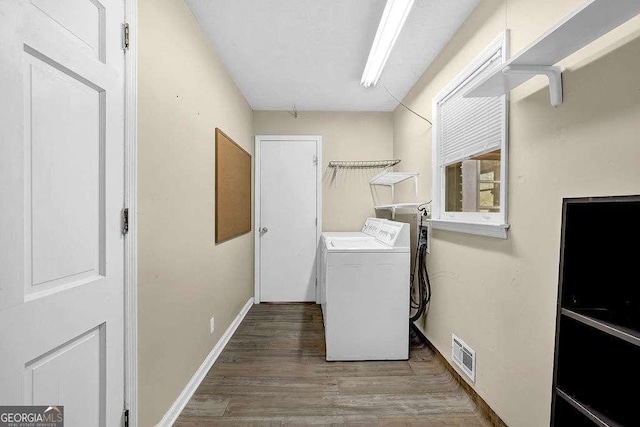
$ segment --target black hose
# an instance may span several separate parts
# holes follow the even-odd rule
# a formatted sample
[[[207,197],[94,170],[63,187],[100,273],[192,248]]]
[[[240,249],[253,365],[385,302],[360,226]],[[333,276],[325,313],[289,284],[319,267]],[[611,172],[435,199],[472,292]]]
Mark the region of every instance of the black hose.
[[[419,209],[420,221],[418,231],[416,253],[414,263],[414,269],[411,275],[410,300],[410,308],[415,311],[414,315],[409,317],[411,322],[415,321],[425,314],[431,299],[431,286],[426,264],[427,246],[427,242],[420,243],[421,237],[420,232],[422,227],[423,215],[423,209],[426,216],[426,208]],[[413,298],[416,292],[416,285],[418,296],[417,301]],[[416,270],[418,274],[415,274]]]
[[[416,252],[417,257],[417,283],[415,275],[411,288],[411,308],[417,311],[410,318],[411,322],[418,320],[425,313],[431,298],[431,287],[426,265],[427,244],[423,243],[418,245]],[[414,301],[415,288],[417,285],[418,300]]]

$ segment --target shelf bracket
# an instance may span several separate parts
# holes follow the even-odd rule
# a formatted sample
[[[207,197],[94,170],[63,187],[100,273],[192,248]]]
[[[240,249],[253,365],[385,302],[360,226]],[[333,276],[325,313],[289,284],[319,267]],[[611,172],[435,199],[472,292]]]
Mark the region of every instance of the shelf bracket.
[[[560,67],[552,66],[522,65],[511,65],[505,67],[502,72],[506,74],[544,75],[548,76],[549,81],[550,97],[551,104],[555,107],[557,107],[563,103],[563,96],[562,73]]]

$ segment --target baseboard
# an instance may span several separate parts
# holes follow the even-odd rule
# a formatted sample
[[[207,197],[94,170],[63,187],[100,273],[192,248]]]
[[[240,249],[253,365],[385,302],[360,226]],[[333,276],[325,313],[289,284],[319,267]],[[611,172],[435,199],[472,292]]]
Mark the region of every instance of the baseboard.
[[[423,330],[410,321],[410,325],[433,351],[436,357],[441,361],[457,382],[470,396],[476,405],[479,411],[490,421],[493,426],[502,427],[508,427],[495,412],[463,378],[454,367],[440,352],[430,341],[426,336]]]
[[[176,400],[156,427],[169,427],[173,425],[184,408],[187,404],[206,375],[220,355],[230,339],[233,335],[255,301],[252,296],[243,307],[239,313],[229,326],[187,384]]]

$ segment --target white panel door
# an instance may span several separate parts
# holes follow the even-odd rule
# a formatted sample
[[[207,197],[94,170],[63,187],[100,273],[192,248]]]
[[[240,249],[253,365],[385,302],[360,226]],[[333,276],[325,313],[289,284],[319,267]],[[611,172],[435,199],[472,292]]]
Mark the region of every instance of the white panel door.
[[[264,302],[300,302],[315,301],[316,289],[317,208],[318,146],[317,140],[262,140],[260,149],[260,225],[258,229],[260,246],[260,300]]]
[[[121,233],[121,211],[123,206],[124,146],[124,56],[121,34],[124,12],[124,0],[0,0],[0,201],[0,405],[63,405],[67,426],[120,426],[124,402],[123,285],[124,242]]]

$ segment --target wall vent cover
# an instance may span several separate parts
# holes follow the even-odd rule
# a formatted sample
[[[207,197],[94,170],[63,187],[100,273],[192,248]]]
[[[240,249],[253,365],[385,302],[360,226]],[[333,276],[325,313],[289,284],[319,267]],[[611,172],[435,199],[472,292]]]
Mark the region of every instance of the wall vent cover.
[[[475,382],[476,360],[475,351],[468,346],[459,338],[454,334],[452,334],[452,359],[471,380],[473,382]]]

